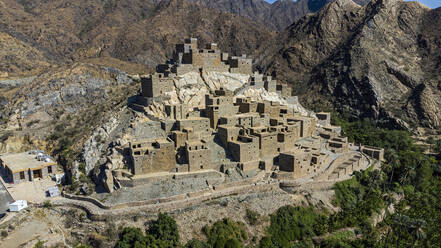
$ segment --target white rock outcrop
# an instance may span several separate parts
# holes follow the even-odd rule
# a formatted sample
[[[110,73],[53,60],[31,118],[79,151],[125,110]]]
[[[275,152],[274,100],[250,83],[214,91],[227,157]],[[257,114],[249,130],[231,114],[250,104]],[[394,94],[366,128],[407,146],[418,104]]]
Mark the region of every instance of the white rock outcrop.
[[[174,90],[164,94],[169,100],[158,102],[153,102],[146,110],[148,114],[158,117],[158,118],[165,117],[165,105],[173,105],[183,103],[189,104],[188,105],[189,110],[196,108],[202,109],[205,108],[205,95],[209,93],[210,91],[222,88],[235,92],[235,97],[250,97],[254,100],[264,100],[278,102],[283,105],[287,105],[303,115],[311,115],[308,111],[299,104],[295,97],[288,101],[275,92],[269,92],[262,88],[257,89],[255,88],[249,87],[250,75],[225,72],[219,72],[209,71],[201,74],[196,72],[190,72],[174,78]]]

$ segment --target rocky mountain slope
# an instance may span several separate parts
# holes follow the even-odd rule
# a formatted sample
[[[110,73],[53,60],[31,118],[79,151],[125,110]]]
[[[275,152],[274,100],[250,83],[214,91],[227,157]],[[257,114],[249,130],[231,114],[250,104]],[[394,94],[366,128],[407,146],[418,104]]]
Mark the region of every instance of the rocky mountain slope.
[[[224,11],[248,18],[254,21],[262,24],[273,30],[282,30],[309,13],[313,13],[318,11],[328,3],[332,2],[334,0],[278,0],[271,4],[263,0],[190,0],[202,6],[214,9],[218,9]],[[355,0],[358,4],[363,5],[367,4],[370,0]]]
[[[136,94],[139,84],[122,71],[114,68],[79,63],[67,66],[62,66],[26,80],[0,80],[0,93],[1,97],[0,114],[0,153],[24,151],[37,148],[46,150],[55,156],[63,166],[70,166],[74,160],[79,160],[82,156],[83,144],[96,132],[94,149],[99,149],[102,144],[106,143],[113,130],[120,127],[118,121],[129,124],[130,112],[126,110],[128,97]]]
[[[208,9],[196,4],[192,4],[184,0],[133,0],[121,1],[111,0],[73,1],[59,0],[55,1],[1,0],[0,5],[0,32],[10,39],[15,39],[16,43],[25,48],[23,54],[11,44],[7,43],[2,44],[2,50],[0,66],[0,73],[12,76],[30,72],[34,67],[47,68],[41,64],[46,63],[57,65],[76,62],[82,62],[93,59],[92,63],[116,67],[123,66],[126,71],[148,71],[171,55],[174,44],[186,37],[195,36],[199,38],[201,42],[209,42],[218,41],[220,48],[231,53],[253,53],[260,45],[262,40],[270,39],[274,36],[273,32],[264,28],[248,19],[216,10]],[[22,58],[18,62],[13,58]],[[33,54],[34,58],[25,54]],[[3,55],[7,50],[9,55]],[[33,61],[42,61],[34,64]]]
[[[363,8],[349,0],[338,0],[326,6],[316,14],[305,17],[292,25],[277,37],[278,43],[262,49],[258,58],[260,65],[279,79],[291,83],[296,94],[301,95],[301,102],[312,108],[327,106],[357,118],[373,118],[387,125],[406,127],[421,126],[438,129],[441,125],[441,78],[439,74],[441,67],[441,37],[439,36],[441,23],[441,9],[432,10],[416,2],[405,2],[397,0],[375,0]]]

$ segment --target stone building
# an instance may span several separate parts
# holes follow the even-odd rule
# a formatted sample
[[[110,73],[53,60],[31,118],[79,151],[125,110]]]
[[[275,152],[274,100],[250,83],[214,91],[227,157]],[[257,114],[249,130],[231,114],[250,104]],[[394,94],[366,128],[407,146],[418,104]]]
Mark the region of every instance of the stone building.
[[[365,159],[362,155],[358,154],[354,155],[349,156],[347,159],[336,165],[336,166],[332,172],[328,176],[328,180],[335,180],[343,178],[345,176],[351,175],[354,171],[357,171],[361,169],[363,164],[365,163]]]
[[[329,140],[328,143],[328,149],[331,150],[336,153],[344,153],[349,151],[349,145],[347,137],[343,137],[339,136],[340,137],[335,137]]]
[[[221,89],[215,91],[205,96],[205,105],[206,103],[205,113],[207,117],[210,121],[211,128],[215,129],[217,128],[220,117],[228,117],[233,115],[237,113],[239,107],[233,105],[233,93],[229,91],[225,90],[221,88]]]
[[[191,172],[207,169],[211,168],[210,163],[207,163],[211,155],[210,150],[206,145],[207,144],[203,141],[186,141],[186,146],[185,144],[188,166],[188,171]]]
[[[172,91],[174,86],[172,78],[162,73],[157,73],[150,75],[147,77],[141,77],[142,92],[142,96],[145,97],[156,97],[160,96],[165,93],[168,92]]]
[[[318,120],[318,124],[322,126],[327,127],[331,126],[331,116],[329,112],[320,112],[316,114]]]
[[[49,176],[58,172],[57,163],[51,157],[47,155],[42,151],[32,151],[28,152],[19,153],[11,154],[5,154],[0,156],[0,167],[3,176],[7,182],[11,183],[16,184],[27,181],[33,181],[40,178],[43,179]]]
[[[380,161],[384,161],[384,150],[383,148],[379,148],[370,146],[360,146],[360,152],[362,152],[364,154],[368,155],[368,156]]]
[[[143,140],[132,142],[130,143],[131,153],[131,157],[133,165],[132,172],[134,174],[144,174],[158,172],[170,171],[176,167],[176,163],[174,143],[169,139],[156,139],[152,140]]]
[[[232,56],[227,53],[222,53],[216,43],[207,44],[204,48],[200,48],[196,38],[190,38],[184,40],[183,44],[176,44],[175,50],[172,59],[163,64],[157,65],[155,74],[141,77],[142,86],[141,95],[137,97],[136,103],[132,103],[133,108],[140,110],[156,101],[160,102],[167,98],[164,93],[172,91],[174,88],[173,80],[178,77],[190,72],[200,73],[204,71],[218,72],[251,75],[249,83],[257,88],[264,88],[270,92],[277,92],[283,96],[290,96],[292,90],[285,84],[279,83],[270,76],[263,75],[253,71],[252,64],[252,60],[245,55],[237,56]],[[213,101],[211,108],[206,110],[211,116],[222,115],[224,113],[218,113],[217,108],[223,105]],[[168,109],[170,115],[180,114],[180,112],[175,112],[171,109]],[[215,123],[212,123],[212,128],[214,128]],[[220,97],[213,94],[214,97]]]
[[[291,88],[275,80],[270,76],[252,72],[252,59],[243,56],[232,56],[220,51],[216,43],[212,43],[200,48],[196,38],[185,39],[184,44],[177,44],[172,60],[157,66],[155,74],[142,78],[141,105],[165,113],[150,119],[159,119],[161,131],[167,139],[159,139],[131,142],[131,147],[133,174],[145,174],[157,172],[193,172],[210,169],[219,169],[224,171],[234,167],[247,171],[263,169],[267,171],[278,168],[281,175],[294,179],[313,175],[325,168],[338,158],[354,152],[382,160],[383,151],[368,147],[360,147],[360,151],[354,151],[355,147],[349,144],[347,138],[341,136],[341,128],[331,125],[330,113],[319,112],[314,116],[291,107],[297,101],[291,97]],[[190,103],[184,102],[170,104],[170,99],[176,100],[171,92],[175,93],[183,89],[175,89],[182,75],[189,72],[199,73],[203,77],[205,72],[222,72],[226,78],[232,73],[249,75],[247,83],[237,86],[234,92],[220,87],[215,87],[207,81],[209,92],[202,100],[198,94],[197,108],[190,108]],[[337,163],[336,174],[329,177],[339,176],[360,168],[357,158]],[[244,96],[247,89],[266,93],[257,98]]]
[[[253,74],[252,67],[252,59],[248,59],[246,56],[246,55],[239,56],[241,57],[235,56],[229,57],[228,62],[229,68],[230,66],[229,71],[232,73],[249,74],[249,75]]]

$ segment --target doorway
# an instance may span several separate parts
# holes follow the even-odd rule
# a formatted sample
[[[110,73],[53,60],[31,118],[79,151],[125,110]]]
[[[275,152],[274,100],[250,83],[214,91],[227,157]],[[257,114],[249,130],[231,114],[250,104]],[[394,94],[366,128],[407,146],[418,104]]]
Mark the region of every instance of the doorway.
[[[33,177],[36,178],[42,178],[42,173],[41,169],[37,169],[39,170],[33,170]]]

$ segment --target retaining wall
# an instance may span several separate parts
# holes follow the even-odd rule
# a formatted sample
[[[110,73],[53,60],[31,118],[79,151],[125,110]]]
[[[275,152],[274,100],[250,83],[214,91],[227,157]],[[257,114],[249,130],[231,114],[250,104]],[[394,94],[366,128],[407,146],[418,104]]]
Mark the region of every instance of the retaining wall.
[[[67,198],[76,200],[79,202],[69,202],[54,204],[57,205],[61,205],[77,207],[86,211],[90,219],[98,221],[103,221],[107,219],[107,217],[116,218],[123,218],[128,215],[130,215],[148,212],[154,213],[163,212],[169,212],[174,210],[187,208],[214,199],[237,194],[245,194],[249,193],[271,191],[279,189],[279,183],[271,183],[269,184],[250,184],[242,186],[236,186],[225,189],[221,191],[216,191],[206,190],[164,198],[156,199],[145,201],[133,202],[110,206],[102,203],[96,199],[84,196],[74,196],[66,193],[62,194]]]

